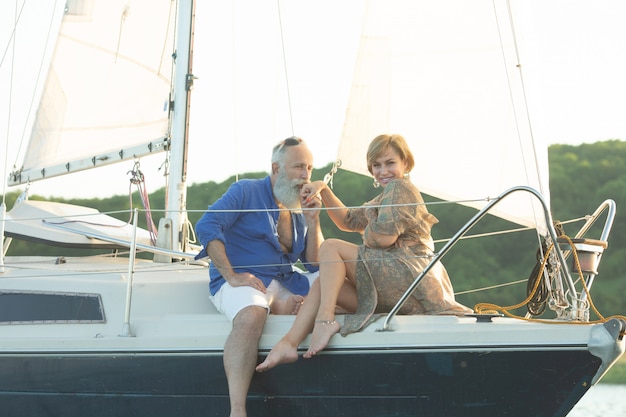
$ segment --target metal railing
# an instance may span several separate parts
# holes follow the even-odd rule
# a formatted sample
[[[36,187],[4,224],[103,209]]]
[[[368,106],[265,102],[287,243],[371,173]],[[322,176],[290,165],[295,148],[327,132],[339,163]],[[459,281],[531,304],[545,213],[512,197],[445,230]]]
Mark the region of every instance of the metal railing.
[[[515,192],[527,192],[533,195],[540,202],[543,209],[545,219],[548,233],[554,244],[557,245],[557,235],[553,224],[552,217],[543,196],[536,190],[530,187],[524,186],[518,186],[507,190],[491,201],[482,209],[471,218],[435,255],[424,269],[415,279],[399,300],[387,315],[384,321],[381,331],[385,331],[390,330],[390,322],[402,307],[432,267],[446,255],[452,247],[494,207],[505,198]],[[606,240],[611,229],[615,213],[615,203],[611,200],[606,200],[587,221],[575,237],[582,237],[605,209],[609,210],[607,218],[601,238],[602,240]],[[580,300],[584,301],[584,298],[579,299],[577,290],[567,267],[567,262],[564,253],[555,245],[558,261],[569,291],[573,296],[575,300]]]

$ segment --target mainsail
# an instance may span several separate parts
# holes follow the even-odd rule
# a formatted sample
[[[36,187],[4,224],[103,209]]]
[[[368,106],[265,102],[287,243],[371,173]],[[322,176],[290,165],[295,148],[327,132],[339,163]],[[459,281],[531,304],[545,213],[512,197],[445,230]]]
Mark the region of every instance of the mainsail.
[[[33,127],[23,166],[11,178],[12,184],[18,184],[133,158],[164,150],[167,146],[168,120],[173,36],[175,23],[175,2],[167,0],[111,0],[104,2],[75,0],[66,2],[64,16]]]
[[[345,169],[366,174],[365,153],[370,140],[382,133],[400,133],[407,139],[416,158],[412,179],[421,191],[428,195],[478,208],[483,206],[486,198],[493,198],[513,186],[525,185],[538,189],[548,200],[547,146],[534,144],[525,100],[519,58],[508,2],[498,0],[469,2],[461,0],[425,1],[401,0],[370,0],[368,5],[338,158]],[[536,201],[532,202],[527,195],[513,196],[496,205],[500,217],[525,225],[542,227],[534,215],[543,213]]]

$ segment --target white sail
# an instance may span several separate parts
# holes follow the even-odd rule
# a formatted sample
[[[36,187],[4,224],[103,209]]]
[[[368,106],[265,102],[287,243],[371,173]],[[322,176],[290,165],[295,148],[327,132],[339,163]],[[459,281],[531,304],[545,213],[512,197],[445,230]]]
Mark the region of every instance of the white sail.
[[[76,0],[68,2],[34,124],[21,173],[12,179],[14,183],[27,182],[123,160],[163,150],[166,146],[168,126],[168,108],[172,67],[171,60],[175,11],[175,2],[168,0],[113,0],[99,1]]]
[[[422,192],[446,200],[461,201],[478,209],[486,203],[475,199],[493,198],[512,186],[525,185],[536,188],[548,199],[547,147],[534,144],[526,111],[515,42],[505,2],[451,0],[435,1],[371,0],[368,4],[354,78],[338,157],[343,168],[368,175],[364,156],[370,140],[382,133],[400,133],[407,139],[416,158],[412,179]],[[501,217],[526,225],[536,225],[535,212],[539,207],[526,196],[513,196],[496,206]]]

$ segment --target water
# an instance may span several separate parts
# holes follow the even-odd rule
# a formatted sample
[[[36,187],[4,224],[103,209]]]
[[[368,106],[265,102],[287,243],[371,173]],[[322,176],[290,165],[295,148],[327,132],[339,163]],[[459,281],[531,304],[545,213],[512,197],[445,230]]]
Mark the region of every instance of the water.
[[[626,417],[626,402],[623,401],[626,396],[626,385],[618,384],[599,384],[590,388],[588,392],[577,404],[567,417]]]

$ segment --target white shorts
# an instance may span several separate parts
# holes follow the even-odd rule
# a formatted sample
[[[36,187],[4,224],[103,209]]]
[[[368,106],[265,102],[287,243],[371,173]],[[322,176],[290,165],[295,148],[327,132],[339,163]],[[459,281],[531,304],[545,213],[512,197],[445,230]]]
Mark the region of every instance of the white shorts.
[[[277,280],[273,280],[264,293],[249,286],[242,286],[234,287],[226,282],[222,285],[215,295],[210,296],[210,299],[218,311],[222,313],[232,321],[239,311],[248,306],[259,306],[265,308],[269,314],[271,301],[275,298],[280,299],[285,299],[294,294],[285,287]],[[302,274],[307,277],[311,286],[320,273],[318,272],[307,272]]]

